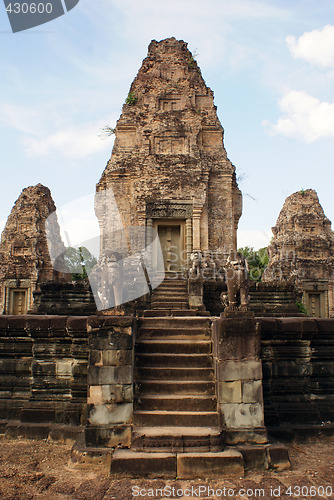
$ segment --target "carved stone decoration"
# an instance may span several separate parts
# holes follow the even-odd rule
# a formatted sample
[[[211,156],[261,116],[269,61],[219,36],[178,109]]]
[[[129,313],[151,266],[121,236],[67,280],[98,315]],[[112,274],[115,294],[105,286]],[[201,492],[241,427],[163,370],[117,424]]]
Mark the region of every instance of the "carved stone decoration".
[[[193,209],[192,204],[178,203],[170,201],[158,201],[155,203],[148,203],[146,206],[146,214],[148,218],[170,218],[177,219],[177,218],[184,219],[189,219],[192,215]]]
[[[192,234],[187,233],[188,239],[187,247],[188,265],[191,251],[224,249],[225,255],[236,248],[236,234],[238,222],[242,211],[241,193],[237,185],[234,165],[229,161],[223,142],[223,128],[218,118],[212,91],[207,87],[198,66],[184,41],[169,38],[158,42],[154,40],[149,45],[148,52],[130,88],[129,98],[123,106],[121,115],[115,127],[115,141],[111,157],[97,185],[97,193],[112,189],[125,232],[129,227],[146,225],[146,219],[183,219],[192,230]],[[113,231],[113,217],[107,207],[96,211],[101,229],[101,249],[106,250],[115,250],[110,241],[110,235]],[[191,240],[192,248],[188,245]]]
[[[216,264],[214,260],[211,255],[211,251],[204,251],[203,253],[199,251],[196,251],[191,254],[190,258],[191,262],[191,266],[189,272],[189,276],[192,280],[200,277],[207,279],[216,279]]]
[[[90,278],[92,280],[96,280],[100,285],[96,291],[98,297],[101,303],[99,309],[104,310],[110,308],[110,303],[115,304],[122,304],[123,283],[122,262],[116,254],[112,252],[108,252],[102,256],[98,264],[95,265],[92,271]]]
[[[65,280],[65,276],[53,270],[53,264],[50,257],[47,240],[46,220],[48,216],[56,210],[49,188],[39,184],[24,189],[15,204],[8,218],[1,236],[0,251],[0,312],[8,314],[25,314],[33,306],[33,293],[41,282]],[[58,255],[64,252],[65,248],[61,240],[59,227],[57,222],[52,228],[52,242]]]
[[[194,279],[200,276],[201,274],[201,257],[200,252],[193,252],[190,258],[191,262],[191,266],[189,274],[190,278]]]
[[[234,257],[228,256],[225,266],[226,271],[227,293],[228,305],[225,311],[235,311],[239,310],[245,312],[249,310],[249,280],[247,260],[238,252],[237,252]],[[226,294],[222,292],[221,297],[222,304],[226,303]]]
[[[303,296],[303,302],[310,315],[323,317],[334,316],[333,292],[334,276],[334,239],[331,227],[331,221],[326,217],[315,190],[309,189],[297,192],[291,195],[286,199],[275,225],[272,229],[274,236],[268,248],[269,258],[269,264],[263,275],[262,282],[286,282],[294,284]]]

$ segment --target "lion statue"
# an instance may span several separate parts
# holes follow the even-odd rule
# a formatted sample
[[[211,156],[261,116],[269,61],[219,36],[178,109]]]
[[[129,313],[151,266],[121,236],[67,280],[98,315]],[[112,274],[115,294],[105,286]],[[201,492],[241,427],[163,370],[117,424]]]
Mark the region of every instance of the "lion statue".
[[[247,261],[238,251],[236,254],[227,258],[225,265],[225,270],[227,286],[227,296],[225,291],[220,296],[222,303],[226,306],[226,310],[231,311],[235,311],[239,310],[244,311],[249,311],[249,279],[248,270],[249,270]]]

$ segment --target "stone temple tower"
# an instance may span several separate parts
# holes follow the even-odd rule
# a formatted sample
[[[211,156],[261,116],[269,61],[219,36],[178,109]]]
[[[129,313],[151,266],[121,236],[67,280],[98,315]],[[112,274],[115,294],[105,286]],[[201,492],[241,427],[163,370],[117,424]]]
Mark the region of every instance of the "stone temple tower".
[[[263,281],[271,282],[291,281],[302,294],[302,299],[309,315],[316,317],[334,317],[334,273],[333,269],[334,259],[334,239],[330,220],[326,217],[316,192],[310,188],[292,194],[286,199],[275,226],[272,230],[274,236],[268,250],[270,259],[269,264],[263,275]]]
[[[158,232],[162,248],[165,269],[175,271],[189,264],[191,252],[210,250],[226,254],[236,249],[236,235],[238,222],[242,212],[242,195],[237,185],[234,166],[227,157],[223,141],[223,128],[218,118],[211,89],[207,87],[197,64],[184,41],[170,38],[158,42],[153,40],[149,46],[148,54],[131,86],[129,94],[115,129],[116,137],[111,157],[97,185],[98,194],[112,190],[116,205],[111,208],[108,196],[96,203],[96,212],[101,228],[102,253],[109,249],[117,250],[115,242],[110,240],[110,235],[122,227],[126,230],[129,226],[152,227]]]
[[[55,213],[56,208],[49,189],[41,184],[24,189],[15,203],[9,216],[1,236],[0,249],[0,313],[15,315],[27,314],[33,305],[33,293],[38,290],[41,283],[46,282],[65,281],[64,275],[54,270],[48,247],[48,240],[52,242],[54,251],[59,256],[66,250],[61,240],[58,222],[55,216],[52,233],[46,229],[46,220],[50,214]]]

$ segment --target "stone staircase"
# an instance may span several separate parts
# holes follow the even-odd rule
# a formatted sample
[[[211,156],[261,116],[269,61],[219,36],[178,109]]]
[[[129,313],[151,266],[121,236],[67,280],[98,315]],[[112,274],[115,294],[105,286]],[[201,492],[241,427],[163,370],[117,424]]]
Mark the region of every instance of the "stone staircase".
[[[152,294],[151,309],[140,319],[135,351],[135,391],[132,444],[131,450],[117,450],[112,458],[111,475],[166,477],[195,477],[196,475],[218,473],[228,470],[238,474],[243,473],[243,457],[237,450],[223,450],[224,442],[223,433],[220,426],[216,398],[212,355],[211,330],[211,322],[209,318],[196,316],[197,312],[188,308],[187,286],[186,281],[166,279]]]
[[[296,303],[297,299],[296,290],[292,285],[284,284],[279,285],[259,282],[261,283],[251,283],[250,292],[250,307],[257,317],[302,317],[306,314],[301,313]]]
[[[149,310],[144,311],[144,317],[158,317],[171,316],[175,317],[182,316],[210,316],[209,311],[198,311],[193,309],[189,309],[188,294],[188,284],[187,280],[175,277],[175,273],[166,273],[166,276],[162,283],[152,291],[151,300],[151,306]]]
[[[169,279],[167,278],[156,288],[153,290],[151,300],[151,310],[170,310],[174,309],[179,310],[183,310],[188,309],[187,281],[182,279]]]
[[[286,449],[280,445],[266,443],[243,446],[225,446],[224,424],[220,420],[217,404],[212,352],[211,327],[211,318],[205,317],[206,313],[189,309],[186,281],[166,278],[152,293],[151,309],[145,312],[143,317],[138,318],[138,329],[135,347],[135,363],[134,374],[135,386],[133,423],[131,449],[119,449],[114,452],[111,461],[110,474],[115,477],[189,478],[202,477],[218,477],[232,475],[244,476],[244,467],[267,468],[271,466],[280,467],[280,463],[288,464]]]
[[[211,352],[210,320],[206,318],[183,317],[185,318],[145,318],[141,319],[136,351],[135,374],[136,386],[134,420],[134,425],[142,427],[188,427],[186,434],[189,438],[191,427],[206,427],[206,433],[209,440],[205,445],[210,448],[211,428],[215,428],[212,434],[217,435],[218,420]],[[145,447],[146,443],[143,433],[148,431],[136,428],[135,435],[139,437],[137,446]],[[164,443],[166,446],[168,431],[162,434]],[[196,428],[192,439],[196,442]],[[173,435],[169,446],[173,447]],[[176,447],[183,450],[184,444]],[[153,441],[149,438],[149,447]]]

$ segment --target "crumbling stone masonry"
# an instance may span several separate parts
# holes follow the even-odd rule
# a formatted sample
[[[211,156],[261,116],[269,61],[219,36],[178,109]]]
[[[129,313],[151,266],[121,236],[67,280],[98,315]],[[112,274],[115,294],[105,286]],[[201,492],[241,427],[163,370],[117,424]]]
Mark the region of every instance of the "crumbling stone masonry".
[[[94,316],[88,319],[88,337],[90,349],[88,367],[88,409],[87,424],[85,432],[86,438],[87,447],[101,447],[114,448],[131,446],[133,413],[133,395],[134,379],[133,375],[134,351],[133,319],[128,317]]]
[[[263,384],[265,411],[265,421],[270,432],[277,433],[281,431],[278,435],[287,437],[296,434],[307,435],[312,428],[314,432],[326,431],[326,428],[333,429],[334,415],[334,403],[333,399],[334,385],[334,321],[330,319],[296,318],[262,318],[261,323],[261,356],[263,367]]]
[[[108,196],[99,198],[95,209],[100,224],[102,239],[102,252],[109,250],[125,252],[120,230],[131,226],[152,227],[157,230],[162,246],[165,268],[169,271],[177,271],[189,264],[192,251],[225,251],[236,250],[236,234],[238,222],[242,211],[242,198],[236,182],[235,168],[227,157],[223,142],[223,128],[219,121],[213,99],[213,92],[206,86],[198,66],[185,42],[171,38],[158,42],[152,40],[147,56],[131,86],[129,95],[115,129],[116,138],[111,158],[106,167],[97,186],[98,193],[112,188],[121,218],[111,212]]]
[[[220,318],[215,320],[213,324],[213,349],[219,411],[225,427],[226,443],[232,445],[246,443],[262,444],[268,442],[267,432],[264,426],[264,414],[262,388],[262,367],[260,357],[260,326],[251,313],[240,314],[236,313],[223,313]]]
[[[93,449],[103,450],[110,457],[116,448],[127,450],[131,445],[133,424],[132,405],[133,376],[132,372],[133,346],[138,320],[128,317],[4,316],[0,317],[0,431],[8,435],[42,439],[47,438],[73,442],[85,431],[86,442]],[[242,320],[236,338],[229,334],[229,320],[225,325],[219,320],[215,327],[223,336],[213,336],[214,354],[218,362],[215,375],[219,404],[227,419],[221,428],[227,431],[227,440],[233,441],[242,454],[246,467],[262,466],[271,461],[275,463],[284,462],[282,451],[268,444],[255,444],[265,439],[260,404],[261,359],[263,367],[264,422],[271,433],[287,436],[294,433],[331,432],[334,415],[333,393],[334,381],[333,341],[334,321],[327,319],[295,318],[258,318],[249,322]],[[227,363],[240,363],[235,380],[226,380],[224,369]],[[244,431],[246,440],[253,443],[246,448],[238,441]],[[258,358],[259,339],[256,335],[261,328],[261,358]],[[236,410],[233,415],[226,412],[224,406],[229,404]],[[86,458],[79,452],[80,460],[88,460],[88,447]],[[257,415],[257,433],[252,429]],[[243,406],[249,406],[250,412],[244,412]],[[243,420],[237,420],[239,409]],[[237,340],[242,335],[243,345]],[[256,404],[256,412],[250,409]]]
[[[48,249],[45,222],[48,216],[56,209],[49,190],[41,184],[24,189],[15,203],[1,236],[0,251],[0,313],[17,315],[26,314],[33,306],[33,293],[41,282],[59,280],[60,276],[53,268]],[[53,248],[60,255],[65,249],[62,244],[58,224],[52,226],[52,243],[61,248]]]
[[[316,192],[311,189],[298,191],[287,198],[280,213],[275,226],[272,230],[274,235],[273,241],[268,248],[270,260],[268,266],[263,275],[263,282],[275,282],[287,281],[296,285],[302,295],[302,300],[310,316],[319,317],[334,317],[334,299],[333,295],[334,277],[334,238],[331,228],[331,223],[325,215],[320,203]]]
[[[45,316],[10,316],[0,315],[0,421],[7,434],[15,437],[20,436],[43,439],[48,438],[64,440],[75,440],[86,421],[87,411],[87,364],[88,352],[87,317]]]
[[[45,219],[54,209],[50,191],[40,185],[24,190],[9,217],[0,247],[1,297],[5,314],[0,316],[0,429],[7,435],[75,441],[72,457],[82,462],[92,459],[109,463],[111,475],[168,477],[181,478],[220,476],[224,473],[243,474],[245,468],[287,468],[289,464],[286,447],[269,442],[266,425],[274,432],[305,426],[305,415],[308,411],[306,430],[332,430],[333,411],[333,320],[294,318],[256,318],[247,308],[246,285],[242,311],[237,310],[233,297],[221,318],[213,318],[203,305],[203,281],[215,271],[217,262],[236,250],[236,232],[241,210],[241,194],[237,186],[234,167],[228,159],[223,144],[223,129],[218,119],[211,89],[206,86],[196,63],[184,42],[172,38],[159,42],[153,41],[132,86],[115,130],[116,138],[112,156],[97,186],[96,211],[101,229],[102,259],[109,259],[113,274],[123,256],[144,248],[140,233],[131,236],[131,227],[156,228],[162,247],[162,263],[156,247],[152,249],[153,264],[163,264],[167,277],[151,295],[150,309],[143,311],[143,316],[89,315],[94,311],[87,287],[58,287],[47,248]],[[304,199],[300,214],[298,199],[292,199],[282,211],[277,225],[271,263],[272,279],[294,280],[305,292],[307,279],[318,286],[325,281],[329,304],[333,248],[330,226],[312,190],[298,194]],[[43,293],[35,311],[46,315],[27,315],[33,291],[40,285]],[[312,313],[321,312],[326,305],[320,297],[318,310],[313,297]],[[292,249],[295,254],[295,269],[285,254]],[[53,234],[60,246],[59,228],[56,223]],[[77,314],[82,306],[85,316],[69,316],[67,311]],[[53,304],[63,315],[51,316]],[[79,299],[75,304],[67,304],[76,293]],[[287,302],[281,310],[292,313]],[[179,280],[171,279],[171,271],[177,273]],[[196,278],[191,283],[184,276]],[[114,287],[115,296],[122,292]]]

